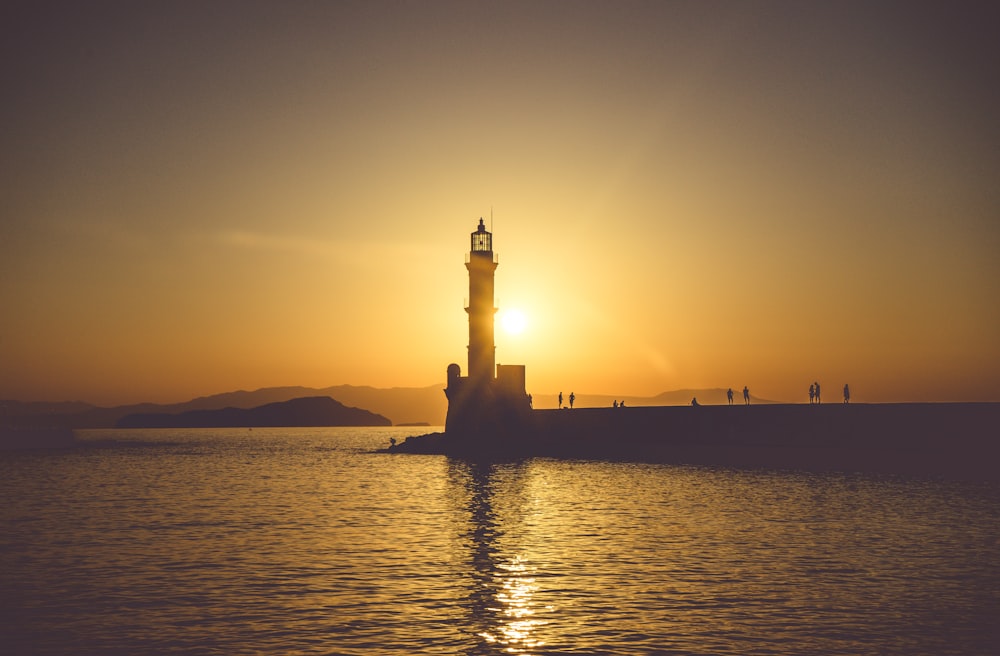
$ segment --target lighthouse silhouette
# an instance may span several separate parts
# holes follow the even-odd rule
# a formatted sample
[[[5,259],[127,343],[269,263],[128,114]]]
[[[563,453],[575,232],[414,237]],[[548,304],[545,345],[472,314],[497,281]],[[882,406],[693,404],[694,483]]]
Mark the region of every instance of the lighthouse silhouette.
[[[494,273],[498,265],[497,259],[492,250],[492,233],[486,230],[483,219],[480,218],[477,230],[471,234],[471,242],[470,251],[465,265],[469,273],[469,305],[465,309],[468,314],[469,326],[468,365],[469,378],[476,380],[487,380],[493,376],[495,357],[494,330],[494,319],[497,309],[494,305]]]
[[[459,364],[450,364],[447,369],[447,386],[445,393],[449,402],[446,423],[446,435],[473,448],[484,445],[489,439],[509,435],[526,425],[530,407],[525,388],[525,365],[495,365],[496,353],[494,338],[494,319],[498,308],[494,306],[494,276],[498,263],[492,244],[492,233],[487,230],[481,217],[477,229],[471,233],[470,248],[465,264],[469,275],[469,300],[466,309],[469,325],[468,361],[468,376],[462,377]]]

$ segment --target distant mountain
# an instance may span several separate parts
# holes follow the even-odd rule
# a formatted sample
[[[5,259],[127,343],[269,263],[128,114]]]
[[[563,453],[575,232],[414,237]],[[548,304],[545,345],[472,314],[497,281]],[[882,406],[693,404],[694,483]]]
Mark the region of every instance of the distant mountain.
[[[307,397],[267,404],[249,409],[232,407],[208,410],[194,410],[178,413],[142,413],[126,415],[116,422],[116,427],[125,428],[255,427],[332,426],[391,426],[391,421],[385,417],[362,409],[346,406],[330,397]]]
[[[431,425],[444,425],[447,408],[447,400],[443,392],[444,383],[421,388],[376,388],[368,386],[341,385],[322,388],[290,387],[265,388],[250,392],[240,391],[198,398],[186,403],[184,409],[207,409],[225,407],[248,407],[306,396],[328,396],[348,405],[367,409],[390,418],[395,425],[425,423]]]
[[[398,388],[382,389],[373,387],[344,385],[324,388],[292,387],[265,388],[254,391],[237,391],[201,397],[183,403],[169,404],[144,403],[106,408],[83,403],[32,403],[0,400],[0,425],[25,425],[64,426],[76,428],[113,428],[122,417],[133,414],[174,414],[196,410],[215,410],[227,408],[252,408],[267,404],[307,397],[324,396],[333,398],[346,405],[365,409],[388,418],[395,424],[425,424],[433,426],[444,425],[447,403],[443,390],[444,384],[420,388]]]

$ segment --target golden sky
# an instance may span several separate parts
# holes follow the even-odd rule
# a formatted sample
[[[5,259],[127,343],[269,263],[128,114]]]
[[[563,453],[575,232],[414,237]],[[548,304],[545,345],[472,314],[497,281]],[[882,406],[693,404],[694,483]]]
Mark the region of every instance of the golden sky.
[[[1000,55],[991,3],[755,2],[217,2],[5,3],[0,13],[0,399],[177,402],[199,395],[277,385],[425,386],[444,382],[447,363],[466,365],[466,253],[479,217],[493,216],[497,304],[524,313],[527,327],[517,336],[497,329],[497,363],[527,365],[528,391],[652,395],[677,388],[748,386],[757,397],[801,402],[814,379],[831,395],[848,381],[856,401],[1000,400]]]

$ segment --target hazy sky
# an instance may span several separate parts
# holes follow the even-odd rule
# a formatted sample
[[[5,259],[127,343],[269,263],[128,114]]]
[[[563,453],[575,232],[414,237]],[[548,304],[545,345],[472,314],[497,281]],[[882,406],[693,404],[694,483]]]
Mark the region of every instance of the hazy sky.
[[[749,387],[757,397],[804,402],[809,383],[819,380],[829,401],[849,381],[857,401],[1000,400],[1000,14],[993,3],[755,2],[170,2],[4,2],[0,19],[0,399],[175,402],[204,394],[277,385],[426,386],[444,381],[447,363],[466,365],[466,253],[479,216],[493,217],[499,307],[523,311],[528,327],[518,336],[497,330],[497,362],[527,365],[528,391],[651,395],[680,387]]]

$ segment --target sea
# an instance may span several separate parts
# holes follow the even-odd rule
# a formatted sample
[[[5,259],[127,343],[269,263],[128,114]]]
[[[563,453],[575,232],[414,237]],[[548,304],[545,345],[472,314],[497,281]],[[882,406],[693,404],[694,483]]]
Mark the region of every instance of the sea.
[[[379,450],[424,428],[374,428],[84,430],[78,449],[0,451],[0,654],[453,654],[496,655],[607,654],[1000,654],[1000,483],[861,474],[729,469],[626,462],[539,459],[480,464],[436,455],[389,454]]]

